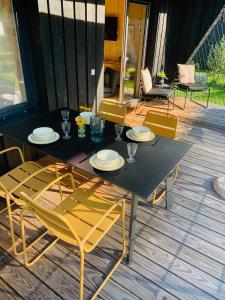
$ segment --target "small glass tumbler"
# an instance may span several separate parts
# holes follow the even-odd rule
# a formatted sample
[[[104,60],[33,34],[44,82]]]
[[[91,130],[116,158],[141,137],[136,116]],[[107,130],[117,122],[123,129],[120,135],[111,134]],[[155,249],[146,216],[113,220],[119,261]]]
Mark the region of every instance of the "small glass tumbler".
[[[128,143],[127,145],[127,149],[129,158],[128,158],[125,160],[129,163],[134,163],[137,161],[134,158],[135,155],[138,148],[138,144],[134,143]]]
[[[61,110],[61,114],[62,118],[64,121],[65,122],[67,122],[69,120],[69,116],[70,112],[69,110]]]
[[[62,129],[65,135],[64,134],[63,139],[69,139],[72,137],[70,136],[69,135],[71,127],[71,123],[66,121],[61,123]]]
[[[115,130],[117,137],[116,135],[115,141],[122,141],[121,135],[122,135],[123,130],[124,126],[120,124],[115,124]]]
[[[97,143],[102,142],[103,138],[104,124],[104,120],[100,117],[102,116],[95,115],[90,117],[90,121],[91,137],[92,142]]]

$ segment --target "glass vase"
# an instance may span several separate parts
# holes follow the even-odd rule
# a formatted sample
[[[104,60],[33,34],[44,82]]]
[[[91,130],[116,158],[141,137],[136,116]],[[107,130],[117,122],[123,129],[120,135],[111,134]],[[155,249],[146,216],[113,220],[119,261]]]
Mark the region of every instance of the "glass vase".
[[[82,125],[78,126],[78,137],[80,138],[84,138],[86,135],[86,130],[85,125]]]

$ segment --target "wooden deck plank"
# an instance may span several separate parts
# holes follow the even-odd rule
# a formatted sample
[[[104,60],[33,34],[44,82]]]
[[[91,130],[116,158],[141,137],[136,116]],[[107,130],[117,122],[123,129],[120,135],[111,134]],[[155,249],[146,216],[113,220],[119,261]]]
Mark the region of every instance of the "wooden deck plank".
[[[15,290],[16,289],[13,289],[6,284],[1,278],[0,281],[0,299],[5,300],[22,300],[23,298],[19,296]]]

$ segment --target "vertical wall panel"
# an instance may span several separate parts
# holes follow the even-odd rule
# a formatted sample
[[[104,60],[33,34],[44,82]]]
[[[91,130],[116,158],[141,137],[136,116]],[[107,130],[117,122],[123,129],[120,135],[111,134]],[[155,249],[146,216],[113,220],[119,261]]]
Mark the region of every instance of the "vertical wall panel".
[[[40,30],[45,66],[45,71],[48,93],[49,109],[53,109],[67,106],[74,109],[78,109],[79,105],[87,105],[92,106],[97,93],[97,90],[103,90],[103,80],[102,71],[104,59],[103,55],[104,39],[104,22],[97,22],[105,18],[97,14],[104,13],[104,9],[99,9],[99,4],[104,7],[104,1],[96,0],[38,0],[40,17]],[[94,73],[91,75],[92,68]]]

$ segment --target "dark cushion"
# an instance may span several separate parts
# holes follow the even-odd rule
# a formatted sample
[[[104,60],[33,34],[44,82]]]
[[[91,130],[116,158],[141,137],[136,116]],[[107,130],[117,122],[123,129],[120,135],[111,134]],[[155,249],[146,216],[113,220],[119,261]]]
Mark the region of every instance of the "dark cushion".
[[[186,91],[186,90],[191,91],[202,91],[207,89],[209,87],[205,84],[198,83],[192,84],[194,83],[191,83],[187,84],[177,84],[177,86],[178,88]]]
[[[148,96],[161,97],[170,98],[172,96],[173,92],[173,90],[168,88],[152,88],[154,89],[150,89],[152,90],[144,95]]]
[[[104,77],[104,86],[109,87],[110,85],[110,73],[109,72],[105,72]]]
[[[119,73],[116,71],[112,69],[107,67],[105,70],[104,75],[104,96],[107,97],[111,97],[115,94],[118,81]]]
[[[104,92],[108,93],[112,93],[112,88],[110,87],[104,87]]]

